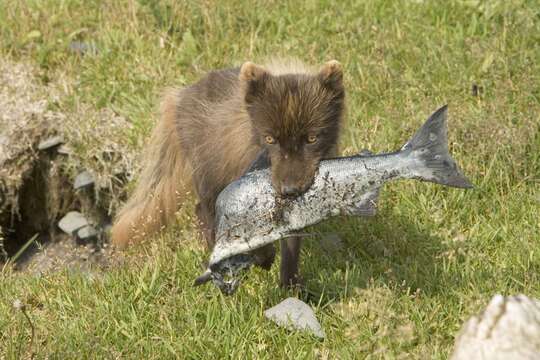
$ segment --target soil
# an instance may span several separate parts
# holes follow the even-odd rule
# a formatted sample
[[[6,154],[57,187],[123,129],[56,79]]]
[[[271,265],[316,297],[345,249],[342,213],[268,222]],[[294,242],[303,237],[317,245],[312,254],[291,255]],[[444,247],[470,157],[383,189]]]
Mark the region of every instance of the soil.
[[[127,149],[121,141],[112,144],[110,139],[123,139],[113,133],[119,129],[130,128],[126,120],[105,109],[97,110],[83,104],[71,114],[49,110],[67,94],[58,89],[70,89],[66,84],[43,84],[36,69],[28,65],[12,62],[0,58],[0,159],[0,270],[5,263],[13,264],[16,270],[42,273],[69,268],[86,269],[110,265],[111,252],[108,248],[107,229],[110,225],[114,212],[125,196],[124,188],[135,168],[134,152]],[[79,211],[97,231],[98,235],[89,240],[79,238],[75,235],[63,233],[58,226],[59,220],[70,211]],[[94,175],[96,181],[74,186],[75,178],[82,173]],[[84,149],[76,153],[72,148]],[[107,135],[96,136],[92,132]]]

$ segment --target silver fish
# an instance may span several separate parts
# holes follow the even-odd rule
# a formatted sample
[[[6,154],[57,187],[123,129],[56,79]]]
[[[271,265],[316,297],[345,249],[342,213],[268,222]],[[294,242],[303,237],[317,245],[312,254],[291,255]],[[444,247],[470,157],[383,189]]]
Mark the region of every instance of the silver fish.
[[[367,156],[361,155],[324,160],[320,164],[318,172],[309,190],[297,198],[287,199],[279,197],[271,183],[271,175],[269,169],[257,170],[249,173],[227,186],[220,194],[216,203],[216,244],[210,256],[209,269],[195,281],[197,285],[211,279],[225,293],[229,294],[235,291],[240,281],[236,277],[240,271],[247,268],[254,262],[249,252],[277,240],[291,235],[296,231],[337,215],[356,216],[370,216],[375,214],[379,189],[386,182],[396,179],[415,179],[460,188],[471,188],[472,185],[459,169],[449,153],[447,141],[447,106],[444,106],[431,115],[425,123],[410,140],[397,152]]]

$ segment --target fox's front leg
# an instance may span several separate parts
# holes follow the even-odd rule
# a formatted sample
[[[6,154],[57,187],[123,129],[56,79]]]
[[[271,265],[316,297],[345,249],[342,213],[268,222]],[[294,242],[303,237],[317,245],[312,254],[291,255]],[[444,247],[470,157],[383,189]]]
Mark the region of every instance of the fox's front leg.
[[[301,279],[299,275],[299,263],[301,243],[301,237],[292,237],[280,240],[281,248],[281,256],[280,279],[280,285],[283,287],[293,287],[301,283]]]

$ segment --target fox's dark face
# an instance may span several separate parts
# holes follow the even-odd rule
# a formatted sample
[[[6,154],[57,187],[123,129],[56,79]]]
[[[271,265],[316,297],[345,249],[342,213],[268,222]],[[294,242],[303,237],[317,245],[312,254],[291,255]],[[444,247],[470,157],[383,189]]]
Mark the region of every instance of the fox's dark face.
[[[262,68],[250,63],[243,64],[240,74],[246,85],[246,101],[248,112],[252,120],[255,141],[267,149],[271,161],[272,183],[277,192],[284,196],[296,196],[304,192],[311,186],[321,160],[333,152],[337,145],[341,119],[344,111],[344,89],[342,83],[342,72],[339,63],[333,61],[324,65],[318,74],[290,74],[274,76]]]

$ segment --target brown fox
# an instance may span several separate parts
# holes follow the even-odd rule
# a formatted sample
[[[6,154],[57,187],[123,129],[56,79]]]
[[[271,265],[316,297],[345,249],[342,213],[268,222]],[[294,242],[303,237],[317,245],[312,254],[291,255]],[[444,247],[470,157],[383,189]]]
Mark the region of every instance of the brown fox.
[[[298,62],[273,61],[262,66],[246,61],[241,67],[214,71],[193,85],[180,89],[173,89],[167,92],[161,104],[161,119],[154,131],[145,157],[143,170],[133,194],[118,215],[112,230],[112,242],[117,247],[122,248],[158,232],[174,219],[174,215],[188,192],[193,191],[198,199],[196,212],[209,249],[214,246],[214,206],[217,197],[224,187],[241,176],[252,167],[268,164],[271,168],[273,186],[281,196],[296,196],[309,189],[321,159],[335,156],[345,109],[345,94],[341,64],[334,60],[326,63],[318,70],[312,70]],[[298,283],[298,264],[301,239],[294,237],[281,241],[282,266],[280,282],[284,287]],[[255,252],[258,265],[268,269],[274,261],[274,248],[270,245]]]

